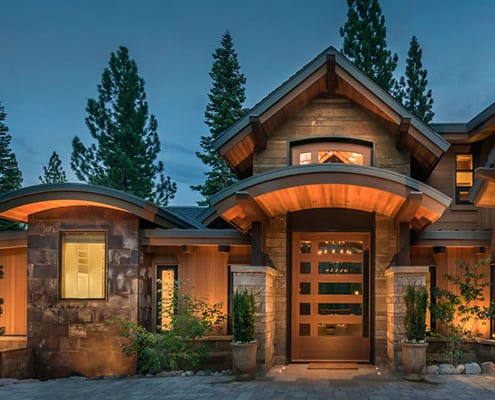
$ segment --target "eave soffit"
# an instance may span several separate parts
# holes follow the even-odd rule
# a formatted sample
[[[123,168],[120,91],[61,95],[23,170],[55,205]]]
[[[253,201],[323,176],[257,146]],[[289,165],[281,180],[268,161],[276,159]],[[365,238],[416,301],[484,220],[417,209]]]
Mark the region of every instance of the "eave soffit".
[[[272,217],[299,210],[317,208],[345,208],[373,212],[394,218],[396,222],[408,222],[413,230],[421,230],[439,218],[451,202],[450,198],[437,190],[419,181],[397,173],[370,167],[341,164],[313,164],[302,166],[297,166],[274,170],[245,179],[213,196],[210,200],[218,215],[243,232],[248,232],[253,221],[265,222]]]
[[[29,215],[43,211],[70,206],[91,206],[107,208],[129,213],[164,228],[195,228],[188,223],[167,210],[133,195],[114,189],[93,185],[74,183],[65,183],[61,184],[49,184],[30,186],[0,195],[0,218],[27,224]]]

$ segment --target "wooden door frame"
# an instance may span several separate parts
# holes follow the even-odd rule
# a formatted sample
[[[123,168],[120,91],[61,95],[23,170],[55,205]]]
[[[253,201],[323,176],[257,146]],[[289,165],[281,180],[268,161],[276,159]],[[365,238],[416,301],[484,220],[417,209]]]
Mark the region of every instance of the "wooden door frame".
[[[370,233],[370,240],[369,265],[370,271],[369,278],[370,314],[369,318],[370,340],[370,364],[376,364],[375,331],[376,301],[376,263],[375,259],[376,251],[376,218],[375,213],[369,213],[358,210],[338,209],[311,209],[303,212],[317,212],[334,211],[338,212],[339,218],[344,221],[347,213],[358,214],[362,214],[362,217],[368,217],[367,221],[363,224],[356,224],[354,220],[346,231],[366,233]],[[295,227],[293,216],[295,214],[289,212],[286,216],[286,263],[287,267],[286,272],[286,296],[287,300],[286,307],[286,355],[289,362],[292,360],[291,348],[292,334],[292,287],[293,280],[292,273],[292,235],[293,231],[308,232],[339,232],[345,229],[346,224],[339,223],[330,230],[322,228],[319,223],[313,224],[312,221],[307,221],[308,226],[300,227]]]

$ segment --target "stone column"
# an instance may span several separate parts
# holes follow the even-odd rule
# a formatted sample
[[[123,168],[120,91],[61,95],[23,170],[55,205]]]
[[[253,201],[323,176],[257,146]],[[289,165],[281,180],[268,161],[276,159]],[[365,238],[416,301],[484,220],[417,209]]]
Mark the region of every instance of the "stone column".
[[[274,362],[275,346],[274,347],[275,329],[275,309],[274,305],[275,295],[275,283],[277,272],[274,268],[265,266],[234,266],[230,269],[233,273],[233,286],[234,294],[237,289],[241,290],[246,289],[254,294],[256,310],[255,327],[256,338],[258,342],[257,359],[257,365],[258,373],[264,375],[272,366]]]
[[[405,315],[404,294],[408,285],[412,285],[418,287],[426,287],[427,275],[429,272],[428,266],[391,266],[385,272],[385,276],[387,280],[387,296],[386,300],[387,316],[387,358],[389,367],[393,370],[400,370],[402,366],[402,353],[400,343],[405,336],[404,319]]]

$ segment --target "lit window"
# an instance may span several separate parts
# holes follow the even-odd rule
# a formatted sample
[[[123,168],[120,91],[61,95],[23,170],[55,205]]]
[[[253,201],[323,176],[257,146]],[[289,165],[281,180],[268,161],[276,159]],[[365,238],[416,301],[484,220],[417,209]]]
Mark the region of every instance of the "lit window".
[[[175,302],[174,298],[176,294],[177,268],[176,266],[157,266],[157,329],[160,331],[169,331],[171,328],[172,316],[175,312]]]
[[[363,165],[363,154],[361,153],[347,151],[329,150],[324,151],[318,151],[318,163],[337,163],[352,164]]]
[[[101,232],[62,232],[61,260],[61,298],[70,299],[101,299],[105,298],[105,233]]]
[[[304,152],[299,154],[299,165],[311,164],[311,152]]]
[[[469,191],[473,185],[473,154],[456,154],[455,163],[455,168],[456,202],[458,204],[470,204],[468,197]]]

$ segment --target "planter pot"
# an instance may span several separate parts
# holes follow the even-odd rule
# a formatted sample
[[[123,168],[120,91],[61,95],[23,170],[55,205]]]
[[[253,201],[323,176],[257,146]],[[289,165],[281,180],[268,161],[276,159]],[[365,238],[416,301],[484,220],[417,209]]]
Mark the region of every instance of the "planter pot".
[[[256,372],[256,354],[258,343],[254,342],[255,343],[231,343],[232,350],[233,356],[233,372],[238,378],[243,380],[254,379]]]
[[[402,351],[403,369],[405,379],[413,381],[419,381],[424,380],[426,372],[426,354],[428,343],[411,343],[401,342]]]

